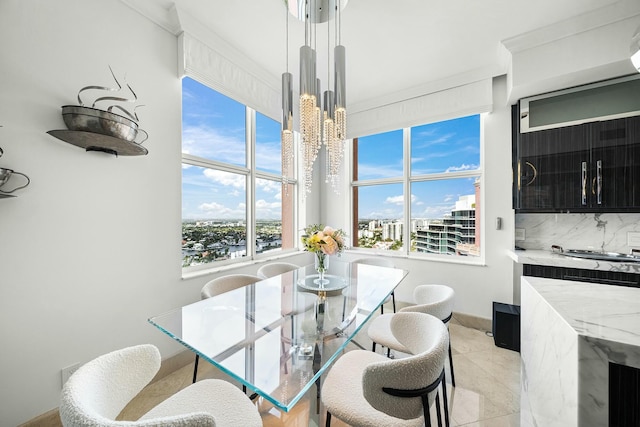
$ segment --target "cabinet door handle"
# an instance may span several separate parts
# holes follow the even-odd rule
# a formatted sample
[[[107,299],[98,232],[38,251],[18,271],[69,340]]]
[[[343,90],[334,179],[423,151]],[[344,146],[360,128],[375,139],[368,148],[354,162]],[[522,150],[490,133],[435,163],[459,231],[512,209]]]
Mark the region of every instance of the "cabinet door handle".
[[[597,179],[596,177],[597,185],[597,204],[600,205],[602,204],[602,160],[598,160],[596,168],[597,172]]]
[[[536,180],[538,172],[537,171],[536,167],[531,163],[527,161],[527,162],[524,163],[531,168],[533,172],[533,176],[531,180],[527,183],[525,184],[526,186],[530,185]]]
[[[581,169],[581,175],[582,179],[581,180],[582,184],[581,199],[581,204],[586,207],[587,201],[587,162],[582,162]]]

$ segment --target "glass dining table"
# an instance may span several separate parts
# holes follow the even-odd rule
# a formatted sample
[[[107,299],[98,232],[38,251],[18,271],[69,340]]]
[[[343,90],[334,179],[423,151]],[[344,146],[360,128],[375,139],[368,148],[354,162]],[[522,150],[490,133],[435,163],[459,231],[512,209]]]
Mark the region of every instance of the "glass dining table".
[[[349,342],[359,345],[352,339],[409,272],[401,269],[346,262],[333,256],[324,283],[319,283],[314,267],[310,265],[231,291],[187,305],[148,319],[150,323],[284,412],[290,411],[312,386],[316,384],[319,398],[321,376],[343,351]]]

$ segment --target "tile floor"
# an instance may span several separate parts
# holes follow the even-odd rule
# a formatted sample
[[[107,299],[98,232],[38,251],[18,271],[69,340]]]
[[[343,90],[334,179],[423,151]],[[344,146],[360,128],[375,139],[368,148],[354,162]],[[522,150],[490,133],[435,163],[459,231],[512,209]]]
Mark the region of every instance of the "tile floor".
[[[506,427],[519,426],[520,355],[516,352],[496,347],[492,339],[482,331],[465,327],[452,321],[450,325],[456,382],[457,388],[450,387],[450,375],[447,369],[449,401],[451,417],[450,422],[452,426],[482,427]],[[193,366],[188,365],[147,387],[121,414],[122,419],[134,420],[169,395],[190,384]],[[321,407],[320,415],[316,414],[315,388],[312,387],[305,398],[289,413],[282,413],[273,408],[260,405],[265,426],[285,426],[289,427],[324,426],[325,413]],[[207,363],[201,363],[199,367],[199,378],[213,377],[224,378],[224,375]],[[361,332],[356,339],[363,346],[370,349],[370,342],[366,336],[366,332]],[[334,418],[331,426],[340,427],[346,425]],[[435,409],[431,408],[433,425],[436,426]],[[355,346],[349,345],[348,349],[355,349]]]
[[[462,326],[453,319],[450,323],[450,328],[456,383],[456,388],[451,387],[450,376],[446,362],[451,426],[482,427],[518,427],[520,414],[519,390],[520,386],[520,355],[516,352],[496,347],[492,339],[482,331]],[[135,420],[170,395],[187,386],[191,383],[193,364],[184,367],[149,385],[124,409],[119,418],[125,420]],[[312,387],[305,397],[288,414],[259,403],[265,427],[283,426],[290,427],[324,426],[325,414],[321,406],[320,415],[316,414],[316,400],[315,387]],[[198,379],[209,378],[227,378],[210,364],[200,362]],[[30,423],[29,427],[62,427],[58,416],[54,416],[43,422]],[[372,345],[364,330],[356,338],[357,342],[367,348]],[[331,424],[335,427],[344,427],[345,424],[334,418]],[[432,425],[436,426],[435,408],[432,408]],[[348,345],[349,350],[355,349],[355,345]],[[400,353],[395,357],[403,357]]]

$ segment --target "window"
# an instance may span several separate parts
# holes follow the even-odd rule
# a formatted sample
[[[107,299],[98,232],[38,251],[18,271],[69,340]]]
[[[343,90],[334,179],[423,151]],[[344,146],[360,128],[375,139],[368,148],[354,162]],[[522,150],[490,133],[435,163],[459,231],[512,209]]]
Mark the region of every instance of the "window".
[[[182,189],[182,267],[187,268],[204,265],[228,263],[294,247],[293,232],[295,181],[289,180],[283,185],[281,165],[280,123],[186,76],[183,81]]]
[[[456,256],[480,256],[480,231],[479,212],[481,171],[480,164],[480,115],[466,117],[357,138],[353,142],[354,155],[352,192],[354,245],[359,247],[413,253],[449,255]]]

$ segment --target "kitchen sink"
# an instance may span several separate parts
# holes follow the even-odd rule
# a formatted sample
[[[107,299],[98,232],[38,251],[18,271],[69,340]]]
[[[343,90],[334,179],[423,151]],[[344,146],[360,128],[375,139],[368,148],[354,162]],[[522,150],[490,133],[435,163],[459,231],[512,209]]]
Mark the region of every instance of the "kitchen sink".
[[[636,255],[613,252],[607,252],[588,250],[584,250],[570,249],[562,252],[560,251],[561,255],[578,258],[600,260],[618,262],[640,262],[640,256]]]

